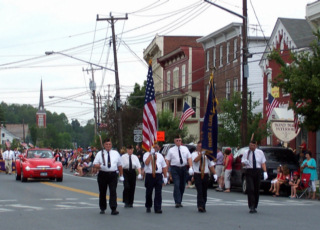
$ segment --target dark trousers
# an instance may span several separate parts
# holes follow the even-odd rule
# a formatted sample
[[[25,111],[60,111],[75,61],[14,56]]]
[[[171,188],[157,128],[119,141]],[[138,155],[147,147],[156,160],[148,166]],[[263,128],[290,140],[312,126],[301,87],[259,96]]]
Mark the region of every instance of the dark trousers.
[[[171,173],[174,185],[174,190],[173,194],[174,200],[176,204],[181,204],[186,183],[187,174],[186,167],[183,167],[171,166]]]
[[[130,170],[126,169],[123,170],[124,179],[123,186],[124,184],[123,197],[123,202],[126,204],[132,205],[134,200],[135,189],[136,185],[136,170],[134,169]]]
[[[209,176],[208,174],[204,174],[204,178],[202,180],[201,177],[201,173],[195,173],[194,176],[195,185],[197,192],[197,206],[198,208],[201,207],[205,209],[206,201],[207,203],[207,198],[208,182]]]
[[[259,200],[259,195],[261,176],[261,169],[246,169],[246,187],[247,191],[248,203],[249,208],[257,208]]]
[[[99,189],[99,206],[101,210],[106,210],[107,206],[106,200],[106,196],[108,185],[109,187],[109,206],[111,210],[115,210],[117,207],[117,195],[116,191],[118,179],[118,176],[116,172],[109,172],[99,171],[98,178],[97,178]]]
[[[146,196],[146,200],[145,207],[147,208],[151,208],[152,206],[152,197],[153,189],[155,189],[154,206],[154,210],[161,210],[162,198],[162,182],[163,184],[162,174],[156,174],[155,178],[153,178],[152,174],[148,173],[146,173],[145,178]]]

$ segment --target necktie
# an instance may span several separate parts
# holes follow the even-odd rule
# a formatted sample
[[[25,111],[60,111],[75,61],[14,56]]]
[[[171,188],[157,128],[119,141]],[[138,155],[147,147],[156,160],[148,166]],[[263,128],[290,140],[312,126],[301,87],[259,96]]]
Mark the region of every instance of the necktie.
[[[107,151],[108,155],[108,168],[112,167],[111,166],[110,154],[109,151]]]
[[[132,162],[131,155],[129,155],[129,170],[132,170]]]
[[[253,154],[252,155],[253,169],[256,169],[256,160],[254,151],[252,152]]]
[[[180,164],[182,165],[183,164],[182,155],[181,157],[180,147],[178,147],[179,156],[180,160]]]
[[[103,164],[105,167],[105,161],[104,154],[104,150],[102,150],[102,156]]]

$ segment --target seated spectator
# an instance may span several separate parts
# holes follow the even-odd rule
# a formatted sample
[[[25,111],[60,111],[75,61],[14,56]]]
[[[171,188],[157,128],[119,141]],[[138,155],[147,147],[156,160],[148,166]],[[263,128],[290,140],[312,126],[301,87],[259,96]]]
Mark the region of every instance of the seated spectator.
[[[289,184],[291,187],[291,194],[290,198],[296,198],[297,194],[296,193],[297,188],[298,188],[300,183],[299,174],[298,172],[294,172],[293,177],[293,178],[294,179],[290,180]]]
[[[272,179],[271,182],[271,186],[269,190],[271,192],[275,190],[276,189],[275,186],[276,182],[277,184],[278,179],[280,179],[282,175],[281,165],[277,167],[277,174],[276,178]]]
[[[277,181],[275,184],[275,190],[274,188],[273,193],[276,193],[272,196],[277,197],[280,195],[280,189],[281,185],[283,185],[288,184],[290,176],[290,173],[288,168],[287,165],[283,165],[285,166],[282,166],[282,175]]]

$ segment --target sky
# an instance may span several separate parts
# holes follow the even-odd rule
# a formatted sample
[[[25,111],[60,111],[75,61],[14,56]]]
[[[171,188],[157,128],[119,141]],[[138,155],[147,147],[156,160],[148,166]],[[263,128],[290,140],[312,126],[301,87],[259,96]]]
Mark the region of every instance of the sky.
[[[70,120],[77,118],[81,125],[85,125],[89,119],[93,119],[93,101],[89,83],[92,78],[92,73],[85,70],[91,68],[88,62],[114,70],[114,63],[112,45],[110,41],[112,34],[109,21],[97,21],[97,15],[101,18],[119,18],[115,24],[115,31],[117,38],[117,51],[121,100],[125,100],[126,96],[132,91],[135,83],[142,85],[147,75],[147,65],[143,60],[143,51],[157,34],[164,35],[205,36],[233,22],[242,22],[242,19],[218,8],[202,0],[119,0],[115,1],[97,0],[0,0],[0,101],[9,104],[30,104],[38,108],[41,79],[43,84],[45,109],[59,114],[64,112]],[[305,18],[306,4],[316,1],[306,0],[248,0],[248,14],[249,36],[270,36],[278,17],[291,18]],[[104,103],[108,97],[113,100],[115,92],[115,76],[113,71],[107,70],[93,70],[97,94],[101,96]],[[242,0],[217,0],[213,2],[242,15]],[[59,52],[63,54],[45,55],[46,51]]]

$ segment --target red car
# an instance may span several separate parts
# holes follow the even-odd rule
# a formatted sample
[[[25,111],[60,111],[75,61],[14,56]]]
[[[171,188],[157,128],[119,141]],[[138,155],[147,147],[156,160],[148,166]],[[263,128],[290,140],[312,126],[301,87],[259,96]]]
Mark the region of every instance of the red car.
[[[34,148],[27,151],[26,155],[19,155],[16,161],[16,180],[20,180],[25,183],[29,178],[46,178],[60,182],[62,182],[63,178],[63,167],[61,162],[57,161],[53,154],[52,150],[48,149]]]

